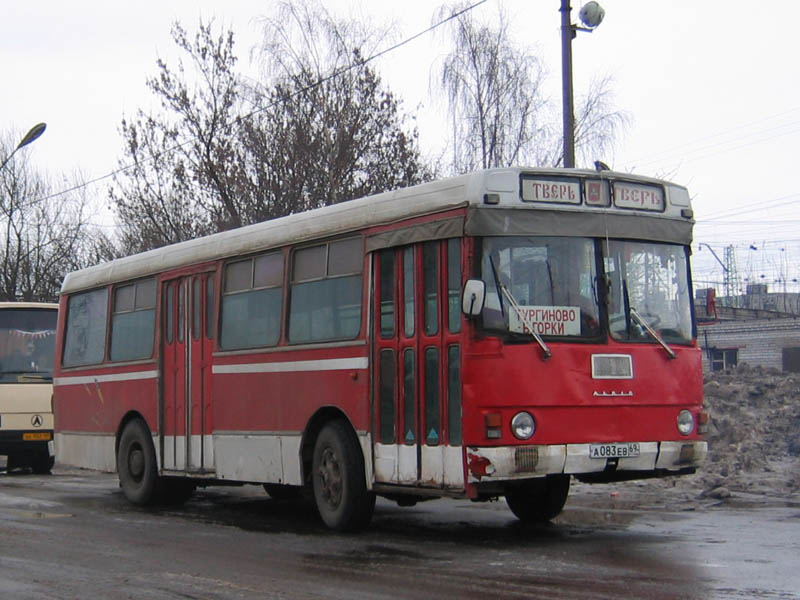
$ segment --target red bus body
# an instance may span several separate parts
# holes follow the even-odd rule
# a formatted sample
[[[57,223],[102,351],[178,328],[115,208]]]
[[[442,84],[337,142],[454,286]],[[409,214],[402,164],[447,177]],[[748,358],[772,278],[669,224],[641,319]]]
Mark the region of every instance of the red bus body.
[[[693,472],[704,458],[701,357],[690,307],[675,309],[675,324],[659,329],[659,316],[642,316],[648,295],[672,308],[692,298],[687,271],[680,269],[691,235],[692,220],[686,190],[665,182],[606,172],[504,169],[481,172],[332,206],[161,249],[70,274],[62,287],[56,356],[54,400],[57,460],[70,465],[119,472],[125,492],[135,502],[150,503],[157,483],[175,494],[183,486],[229,481],[265,484],[270,491],[312,489],[326,524],[341,530],[365,525],[376,493],[409,504],[426,497],[451,496],[484,499],[505,495],[520,518],[552,518],[562,507],[570,477],[600,482]],[[543,278],[520,275],[528,268],[547,265],[551,297],[556,291],[552,269],[561,254],[590,267],[573,285],[593,295],[589,326],[578,323],[578,300],[550,300],[551,313],[529,298],[519,311],[504,302],[500,279],[522,300]],[[571,333],[534,339],[527,327]],[[514,325],[524,312],[543,315],[541,322]],[[469,306],[466,289],[481,290],[480,307]],[[499,304],[500,321],[490,326],[491,303]],[[679,300],[667,298],[664,289],[679,290]]]

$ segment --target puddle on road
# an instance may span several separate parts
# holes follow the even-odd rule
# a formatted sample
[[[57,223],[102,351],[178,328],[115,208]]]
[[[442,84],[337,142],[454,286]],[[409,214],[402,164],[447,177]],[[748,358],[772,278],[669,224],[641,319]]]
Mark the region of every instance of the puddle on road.
[[[72,513],[56,513],[37,511],[17,509],[6,509],[2,512],[21,518],[28,519],[45,519],[68,518],[74,517],[76,515]]]

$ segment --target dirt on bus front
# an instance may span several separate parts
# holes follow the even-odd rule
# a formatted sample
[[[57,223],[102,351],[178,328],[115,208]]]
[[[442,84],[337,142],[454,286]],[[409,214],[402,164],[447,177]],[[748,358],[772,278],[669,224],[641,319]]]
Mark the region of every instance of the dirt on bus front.
[[[708,459],[697,473],[689,476],[590,486],[578,484],[573,487],[571,501],[579,498],[599,506],[695,510],[722,505],[739,506],[774,504],[800,504],[800,374],[740,364],[736,369],[705,374],[704,383],[705,405],[710,417],[709,429],[706,438],[709,444]]]

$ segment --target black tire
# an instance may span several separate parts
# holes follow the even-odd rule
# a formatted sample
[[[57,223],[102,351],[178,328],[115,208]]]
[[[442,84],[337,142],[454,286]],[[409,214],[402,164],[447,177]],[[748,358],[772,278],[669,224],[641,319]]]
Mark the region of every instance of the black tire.
[[[543,523],[551,520],[561,513],[568,497],[570,482],[570,475],[555,475],[528,481],[511,487],[506,490],[506,501],[511,511],[523,522],[536,523]]]
[[[9,454],[7,457],[6,468],[6,472],[9,473],[16,470],[24,468],[27,466],[27,461],[24,460],[20,454]]]
[[[276,500],[293,500],[301,498],[303,494],[303,488],[300,486],[285,485],[281,484],[265,483],[263,486],[264,490],[268,493],[270,497]]]
[[[153,500],[161,504],[172,506],[179,506],[183,504],[193,495],[196,488],[195,482],[190,479],[176,478],[161,478],[159,482],[159,497]]]
[[[159,480],[155,452],[150,431],[142,420],[136,419],[128,423],[123,431],[120,440],[117,458],[117,462],[120,484],[124,494],[129,501],[138,505],[147,505],[155,503],[159,498]]]
[[[30,461],[30,465],[34,474],[45,475],[50,474],[55,462],[55,457],[50,455],[47,445],[45,445],[41,448],[37,449],[37,452],[33,453]]]
[[[312,483],[315,502],[320,516],[327,526],[337,531],[356,531],[364,528],[368,525],[374,511],[375,494],[366,489],[365,471],[362,452],[356,438],[346,421],[336,420],[325,425],[316,441],[313,454]]]

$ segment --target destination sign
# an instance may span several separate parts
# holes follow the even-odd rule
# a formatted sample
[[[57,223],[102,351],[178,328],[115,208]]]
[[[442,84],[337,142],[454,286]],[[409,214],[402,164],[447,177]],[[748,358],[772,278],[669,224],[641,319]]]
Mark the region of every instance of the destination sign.
[[[621,208],[625,208],[652,211],[663,211],[665,207],[664,192],[662,187],[656,185],[638,184],[627,182],[617,181],[613,183],[613,193],[614,205]]]
[[[580,181],[575,179],[560,178],[556,179],[528,178],[522,178],[522,200],[526,202],[536,202],[570,204],[581,204],[581,198]]]
[[[528,326],[524,324],[523,320],[533,327],[535,332],[540,335],[580,335],[580,308],[568,306],[518,306],[519,316],[516,310],[509,310],[509,330],[521,333],[531,333]]]

